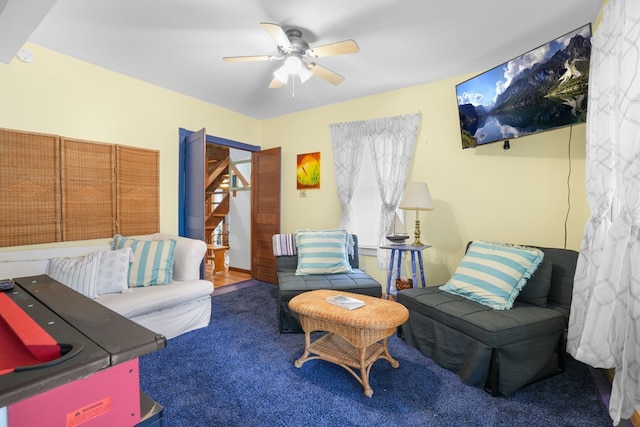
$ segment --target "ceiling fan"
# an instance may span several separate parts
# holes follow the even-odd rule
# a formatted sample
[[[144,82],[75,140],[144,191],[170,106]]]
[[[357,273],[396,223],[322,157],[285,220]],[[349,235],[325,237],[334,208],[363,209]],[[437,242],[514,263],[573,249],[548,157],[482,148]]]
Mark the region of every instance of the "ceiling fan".
[[[351,39],[315,47],[311,47],[302,37],[302,32],[298,29],[293,28],[285,30],[278,24],[262,22],[261,26],[277,43],[279,55],[232,56],[222,58],[227,62],[266,61],[278,61],[283,60],[284,64],[274,72],[274,77],[269,85],[270,89],[280,88],[287,83],[289,76],[297,75],[304,84],[313,74],[334,85],[338,85],[344,81],[344,77],[314,62],[316,58],[345,54],[355,53],[359,52],[359,47],[355,41]],[[311,59],[307,63],[305,59]]]

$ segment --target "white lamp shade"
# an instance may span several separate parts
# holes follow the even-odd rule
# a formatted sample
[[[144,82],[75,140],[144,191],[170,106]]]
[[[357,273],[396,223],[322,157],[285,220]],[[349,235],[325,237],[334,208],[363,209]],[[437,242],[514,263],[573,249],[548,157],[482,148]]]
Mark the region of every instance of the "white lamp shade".
[[[434,208],[429,189],[426,183],[422,182],[409,182],[406,187],[399,205],[399,208],[409,210],[433,210]]]

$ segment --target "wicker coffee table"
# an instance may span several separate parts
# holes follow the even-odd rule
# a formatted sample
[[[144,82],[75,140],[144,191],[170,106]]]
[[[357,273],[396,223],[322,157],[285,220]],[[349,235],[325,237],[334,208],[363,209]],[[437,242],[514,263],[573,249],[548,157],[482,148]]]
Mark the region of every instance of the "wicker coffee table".
[[[395,332],[397,327],[406,321],[409,315],[408,310],[399,303],[378,298],[351,293],[331,290],[316,290],[303,293],[290,300],[289,308],[299,314],[300,322],[305,333],[305,349],[303,355],[294,363],[299,369],[307,360],[320,359],[340,365],[354,376],[363,387],[364,394],[370,398],[374,393],[369,383],[369,373],[374,362],[381,358],[388,360],[393,368],[398,368],[399,362],[390,355],[387,345],[387,338]],[[353,310],[348,310],[326,302],[326,296],[345,295],[365,301],[365,306]],[[326,331],[329,332],[312,343],[310,334],[315,331]]]

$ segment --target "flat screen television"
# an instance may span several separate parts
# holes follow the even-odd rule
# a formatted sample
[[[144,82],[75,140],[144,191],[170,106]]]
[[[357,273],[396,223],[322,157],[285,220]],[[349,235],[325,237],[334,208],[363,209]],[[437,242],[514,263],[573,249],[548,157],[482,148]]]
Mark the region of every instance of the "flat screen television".
[[[456,85],[462,144],[463,149],[545,131],[586,121],[589,66],[591,47],[591,25],[587,24],[577,29],[468,80]]]

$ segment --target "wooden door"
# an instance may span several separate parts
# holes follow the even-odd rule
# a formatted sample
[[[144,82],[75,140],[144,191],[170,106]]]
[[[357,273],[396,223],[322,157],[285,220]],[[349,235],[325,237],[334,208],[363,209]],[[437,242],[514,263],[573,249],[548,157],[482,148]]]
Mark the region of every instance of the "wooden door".
[[[276,262],[272,247],[272,236],[280,232],[280,204],[281,182],[280,172],[281,166],[281,147],[270,149],[252,153],[252,218],[251,222],[252,274],[253,278],[261,281],[277,284],[276,269]]]
[[[205,152],[206,132],[204,128],[199,131],[192,133],[185,138],[184,145],[184,175],[185,179],[184,192],[184,236],[205,241],[205,191],[204,187],[206,156]]]

